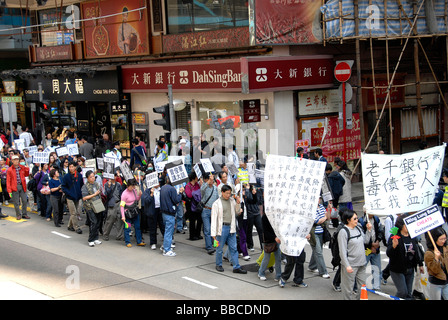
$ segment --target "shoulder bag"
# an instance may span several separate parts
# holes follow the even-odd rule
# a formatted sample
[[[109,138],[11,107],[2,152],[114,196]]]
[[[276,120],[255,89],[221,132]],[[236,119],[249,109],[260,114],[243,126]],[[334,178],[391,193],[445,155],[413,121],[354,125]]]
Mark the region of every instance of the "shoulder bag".
[[[211,197],[213,194],[215,189],[213,187],[213,191],[212,192],[208,198],[205,202],[202,202],[202,199],[196,206],[196,212],[198,213],[202,213],[203,210],[205,205]]]
[[[100,213],[105,211],[106,210],[101,198],[102,197],[97,197],[97,199],[93,200],[89,200],[93,211],[96,213]],[[87,187],[90,194],[93,194],[91,187],[89,183],[87,183],[86,186]],[[98,184],[96,183],[95,183],[96,185]],[[100,187],[98,186],[97,186],[98,188]]]
[[[125,218],[129,220],[132,219],[133,219],[139,215],[138,202],[139,201],[135,200],[133,204],[130,206],[125,205]],[[136,199],[137,199],[135,192],[136,191],[133,191],[135,198]]]

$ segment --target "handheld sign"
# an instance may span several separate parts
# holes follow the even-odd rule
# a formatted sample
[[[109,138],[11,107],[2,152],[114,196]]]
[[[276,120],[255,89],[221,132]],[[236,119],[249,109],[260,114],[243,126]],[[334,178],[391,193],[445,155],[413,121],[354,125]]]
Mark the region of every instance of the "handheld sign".
[[[145,178],[146,183],[147,187],[147,189],[150,189],[158,185],[159,183],[158,173],[156,172],[152,172],[154,173],[147,174]]]
[[[179,161],[167,163],[165,167],[171,183],[173,187],[174,186],[184,183],[188,183],[189,181],[188,177],[188,173],[187,173],[184,165],[181,160],[177,160]]]
[[[444,220],[439,210],[437,205],[432,205],[432,206],[411,215],[403,219],[404,222],[412,239],[443,224]]]

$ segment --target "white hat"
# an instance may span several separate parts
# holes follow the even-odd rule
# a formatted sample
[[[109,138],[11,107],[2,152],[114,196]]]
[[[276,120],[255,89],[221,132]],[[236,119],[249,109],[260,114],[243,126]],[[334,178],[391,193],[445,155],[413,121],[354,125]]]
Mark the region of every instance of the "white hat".
[[[186,139],[181,139],[179,142],[179,144],[185,143],[186,144],[187,143]]]

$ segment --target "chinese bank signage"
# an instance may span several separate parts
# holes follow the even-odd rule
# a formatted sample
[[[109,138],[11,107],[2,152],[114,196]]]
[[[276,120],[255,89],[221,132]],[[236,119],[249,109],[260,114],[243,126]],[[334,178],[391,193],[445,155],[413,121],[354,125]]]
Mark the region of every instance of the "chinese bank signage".
[[[76,76],[74,75],[68,76],[56,75],[52,78],[46,77],[38,77],[37,79],[29,80],[25,95],[26,100],[31,101],[39,101],[39,82],[42,82],[42,90],[43,100],[62,101],[115,101],[119,100],[119,86],[117,72],[115,71],[96,71],[93,77],[89,77],[85,74]]]

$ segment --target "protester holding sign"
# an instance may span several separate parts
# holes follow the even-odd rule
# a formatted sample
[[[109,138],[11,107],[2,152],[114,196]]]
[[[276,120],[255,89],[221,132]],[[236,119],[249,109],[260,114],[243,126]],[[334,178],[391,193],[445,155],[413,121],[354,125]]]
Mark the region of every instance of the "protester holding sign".
[[[424,255],[424,259],[428,272],[429,276],[428,280],[429,284],[429,300],[439,300],[443,297],[444,300],[448,300],[448,257],[447,234],[443,227],[438,227],[426,233],[426,238],[427,250]]]
[[[391,277],[397,289],[396,296],[403,299],[412,299],[414,277],[414,270],[416,269],[417,265],[420,266],[420,272],[423,272],[423,254],[416,239],[410,237],[408,230],[404,222],[405,215],[400,215],[396,220],[395,227],[398,228],[397,234],[393,235],[389,238],[386,253],[389,258],[389,264]]]

